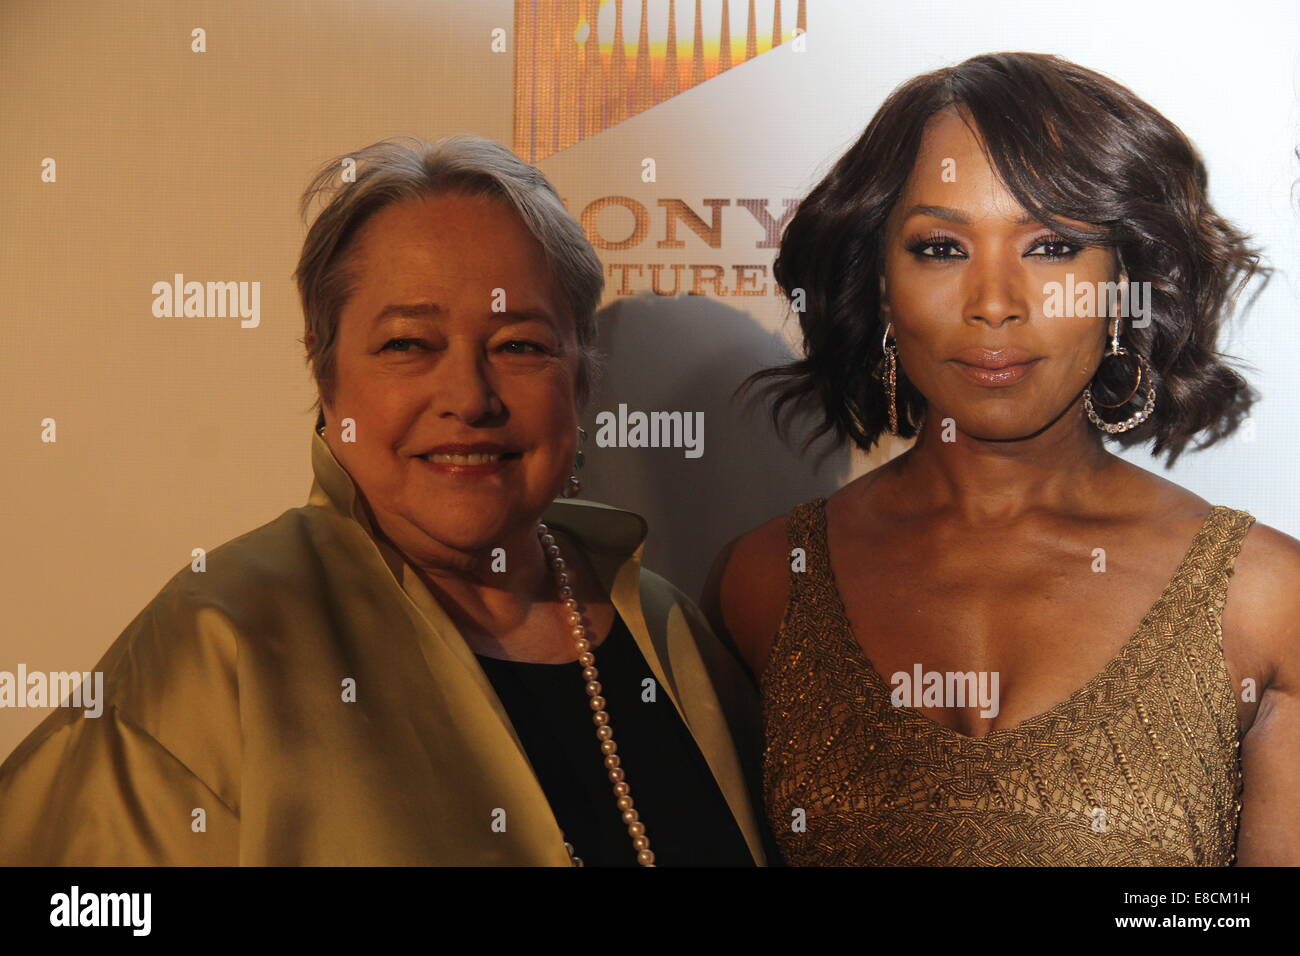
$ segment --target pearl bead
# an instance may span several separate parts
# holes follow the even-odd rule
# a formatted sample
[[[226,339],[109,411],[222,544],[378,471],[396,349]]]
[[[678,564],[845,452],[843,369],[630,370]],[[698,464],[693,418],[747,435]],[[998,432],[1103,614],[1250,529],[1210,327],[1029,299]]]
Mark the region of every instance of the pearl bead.
[[[570,578],[565,570],[567,566],[554,537],[544,523],[539,523],[537,528],[547,561],[553,572],[561,602],[568,612],[567,616],[582,672],[604,761],[622,819],[627,826],[640,866],[654,867],[654,855],[649,848],[649,842],[630,793],[630,787],[621,768],[605,699],[601,695],[602,685],[597,680],[598,673],[585,627],[570,585]],[[565,840],[564,846],[574,866],[585,866],[572,845]]]

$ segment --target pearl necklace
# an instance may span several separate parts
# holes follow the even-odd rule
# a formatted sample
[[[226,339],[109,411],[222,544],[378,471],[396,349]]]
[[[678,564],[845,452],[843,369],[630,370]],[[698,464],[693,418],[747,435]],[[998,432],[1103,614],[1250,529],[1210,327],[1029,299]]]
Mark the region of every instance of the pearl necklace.
[[[614,740],[605,698],[601,696],[601,685],[597,680],[598,674],[585,627],[570,585],[570,578],[555,538],[544,523],[539,523],[537,531],[548,562],[556,582],[561,601],[568,612],[568,621],[578,654],[577,661],[581,666],[602,755],[622,819],[626,825],[639,865],[647,867],[654,867],[654,858],[645,828],[634,805]],[[564,845],[574,866],[584,866],[571,844],[565,841]]]

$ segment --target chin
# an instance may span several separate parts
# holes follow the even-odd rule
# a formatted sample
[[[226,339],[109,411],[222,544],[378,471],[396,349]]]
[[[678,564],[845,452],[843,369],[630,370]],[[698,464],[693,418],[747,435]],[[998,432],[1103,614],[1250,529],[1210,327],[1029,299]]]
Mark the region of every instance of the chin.
[[[982,416],[969,421],[967,427],[958,427],[958,432],[966,437],[982,441],[1013,441],[1031,438],[1045,429],[1051,423],[1039,421],[1026,421],[1018,417]]]

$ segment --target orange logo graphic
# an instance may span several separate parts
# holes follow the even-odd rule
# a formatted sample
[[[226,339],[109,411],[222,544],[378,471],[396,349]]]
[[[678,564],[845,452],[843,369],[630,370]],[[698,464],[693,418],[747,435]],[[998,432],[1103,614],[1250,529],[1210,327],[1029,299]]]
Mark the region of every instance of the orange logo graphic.
[[[755,0],[747,0],[743,36],[733,34],[730,0],[683,0],[683,15],[694,13],[690,39],[678,39],[678,5],[677,0],[640,0],[639,25],[633,38],[624,29],[624,11],[633,0],[515,0],[515,69],[514,152],[532,164],[637,114],[806,32],[806,0],[798,0],[793,29],[783,33],[781,0],[760,0],[759,6],[772,14],[770,29],[759,31]],[[706,33],[705,22],[710,21],[714,32]]]

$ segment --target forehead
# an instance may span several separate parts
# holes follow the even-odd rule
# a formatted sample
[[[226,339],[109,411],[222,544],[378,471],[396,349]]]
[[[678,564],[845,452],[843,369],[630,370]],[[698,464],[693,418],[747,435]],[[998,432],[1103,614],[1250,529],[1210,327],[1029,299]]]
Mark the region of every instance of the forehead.
[[[953,107],[936,113],[927,124],[900,206],[909,207],[914,204],[938,205],[961,209],[976,218],[1017,218],[1024,215],[1024,210],[1004,185],[984,152],[981,141],[971,122]]]
[[[516,214],[503,200],[483,196],[445,195],[400,200],[374,213],[359,230],[353,252],[353,264],[359,286],[379,285],[387,295],[449,293],[483,294],[497,288],[505,289],[507,298],[516,295],[532,298],[553,295],[553,286],[543,249]]]

